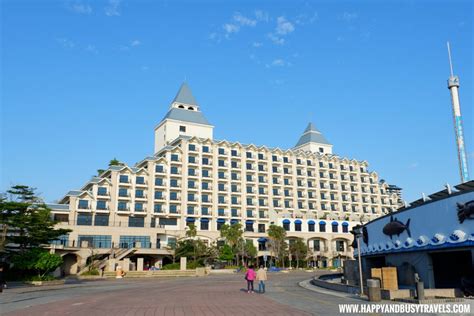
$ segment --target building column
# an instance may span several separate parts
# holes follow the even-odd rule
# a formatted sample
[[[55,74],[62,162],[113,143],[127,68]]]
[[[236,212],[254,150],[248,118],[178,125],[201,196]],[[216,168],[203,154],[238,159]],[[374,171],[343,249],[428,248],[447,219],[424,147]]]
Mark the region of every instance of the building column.
[[[144,265],[144,259],[142,258],[137,258],[137,271],[143,271]]]

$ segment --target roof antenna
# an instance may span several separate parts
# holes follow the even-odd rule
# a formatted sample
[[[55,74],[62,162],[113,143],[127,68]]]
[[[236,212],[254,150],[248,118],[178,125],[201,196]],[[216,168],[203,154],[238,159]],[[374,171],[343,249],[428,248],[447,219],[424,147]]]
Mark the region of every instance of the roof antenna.
[[[448,56],[449,60],[450,70],[451,77],[455,76],[453,74],[453,68],[451,55],[450,44],[448,40],[447,42]]]

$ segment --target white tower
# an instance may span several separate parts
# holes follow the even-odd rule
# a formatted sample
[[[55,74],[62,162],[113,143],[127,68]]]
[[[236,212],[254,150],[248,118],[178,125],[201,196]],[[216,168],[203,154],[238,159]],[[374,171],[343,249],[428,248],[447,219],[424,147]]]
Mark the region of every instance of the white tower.
[[[204,116],[199,107],[189,87],[186,83],[183,83],[171,104],[168,112],[159,124],[155,128],[155,153],[180,136],[193,136],[212,139],[214,126],[211,125]]]
[[[448,80],[448,87],[451,93],[451,97],[453,113],[458,155],[459,168],[461,180],[463,183],[469,181],[468,166],[466,156],[462,124],[462,119],[460,107],[459,96],[459,77],[453,74],[453,70],[451,56],[450,45],[447,41],[448,54],[450,67],[450,76]]]

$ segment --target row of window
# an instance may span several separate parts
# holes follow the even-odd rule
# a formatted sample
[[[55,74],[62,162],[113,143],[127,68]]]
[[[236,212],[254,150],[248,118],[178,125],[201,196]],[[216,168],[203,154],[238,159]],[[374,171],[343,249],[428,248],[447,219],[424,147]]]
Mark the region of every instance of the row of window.
[[[301,220],[297,220],[293,222],[294,226],[294,231],[302,231],[302,222]],[[308,221],[307,225],[309,226],[307,227],[309,232],[315,232],[316,223],[313,221]],[[292,221],[288,220],[284,220],[282,224],[283,224],[283,228],[287,231],[291,230],[290,226]],[[319,232],[326,232],[326,222],[322,221],[320,221],[318,225],[319,227]],[[334,221],[331,225],[333,234],[334,233],[338,233],[339,231],[339,223],[335,222]],[[342,227],[342,231],[343,233],[347,233],[349,232],[348,228],[348,224],[345,222],[341,225]]]

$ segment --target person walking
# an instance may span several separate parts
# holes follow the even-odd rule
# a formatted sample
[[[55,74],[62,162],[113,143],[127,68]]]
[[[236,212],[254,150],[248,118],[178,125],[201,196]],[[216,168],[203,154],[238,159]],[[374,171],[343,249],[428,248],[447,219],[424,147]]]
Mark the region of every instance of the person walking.
[[[247,292],[250,293],[254,293],[254,282],[256,275],[256,273],[252,266],[249,266],[247,271],[245,275],[245,279],[247,280]]]
[[[258,283],[258,292],[262,294],[265,293],[265,281],[267,281],[267,274],[262,264],[256,274],[256,279]]]

